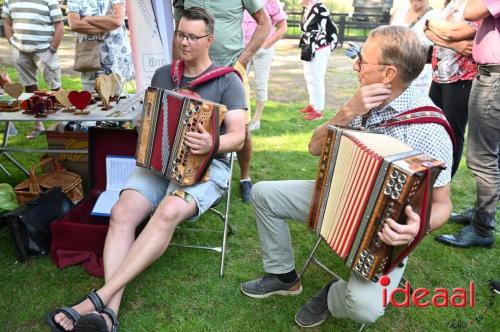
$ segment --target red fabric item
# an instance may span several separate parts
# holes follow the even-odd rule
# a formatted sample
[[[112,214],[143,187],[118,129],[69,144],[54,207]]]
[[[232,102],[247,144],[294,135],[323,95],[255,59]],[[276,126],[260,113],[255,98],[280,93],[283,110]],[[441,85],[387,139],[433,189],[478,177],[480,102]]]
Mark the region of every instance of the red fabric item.
[[[113,128],[89,128],[89,177],[92,181],[91,190],[85,198],[66,214],[51,224],[51,254],[54,264],[60,268],[80,263],[89,274],[100,277],[104,276],[102,258],[103,250],[109,224],[109,217],[91,217],[90,213],[99,195],[106,188],[106,155],[135,156],[137,134],[136,130],[129,130]]]
[[[85,271],[90,274],[97,277],[103,278],[104,276],[103,262],[102,255],[93,252],[85,251],[79,251],[67,250],[59,249],[55,254],[58,258],[58,264],[55,264],[61,269],[73,265],[81,264]]]

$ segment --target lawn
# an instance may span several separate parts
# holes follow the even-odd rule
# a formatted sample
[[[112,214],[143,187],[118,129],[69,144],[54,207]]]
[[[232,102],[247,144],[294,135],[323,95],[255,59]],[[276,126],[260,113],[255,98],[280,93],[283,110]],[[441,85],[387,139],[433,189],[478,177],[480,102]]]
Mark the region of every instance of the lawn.
[[[236,166],[233,181],[234,190],[231,205],[231,221],[236,233],[229,237],[224,278],[219,277],[219,256],[214,253],[189,249],[169,248],[163,257],[128,286],[120,312],[120,331],[299,331],[292,317],[302,304],[328,282],[329,276],[315,266],[309,267],[303,279],[304,293],[295,297],[274,297],[258,301],[245,297],[239,291],[239,283],[262,276],[260,249],[251,206],[242,204],[238,188],[239,170]],[[449,224],[427,237],[412,255],[405,274],[414,288],[425,287],[431,290],[439,286],[451,290],[458,287],[468,287],[470,280],[476,284],[475,306],[471,308],[387,308],[385,316],[366,330],[375,331],[498,331],[499,313],[498,297],[491,302],[488,279],[500,277],[498,243],[492,250],[484,249],[459,250],[440,245],[432,239],[434,235],[458,231],[459,225]],[[0,326],[2,331],[48,331],[44,322],[46,313],[56,307],[77,302],[91,289],[100,287],[104,281],[87,275],[79,265],[59,271],[48,257],[34,259],[24,264],[16,262],[16,255],[8,229],[0,228],[0,281]],[[301,104],[269,102],[263,117],[261,128],[253,137],[254,153],[252,164],[253,181],[283,179],[314,179],[318,160],[307,153],[307,145],[311,132],[318,123],[307,123],[301,120],[296,110]],[[461,210],[473,204],[475,199],[473,178],[467,169],[464,160],[453,182],[452,191],[455,210]],[[302,265],[315,242],[315,236],[302,225],[290,222],[297,267]],[[217,233],[204,234],[195,230],[208,228],[216,222],[206,215],[197,225],[183,225],[173,238],[175,242],[191,241],[194,237],[201,241],[218,241]],[[312,331],[354,331],[360,326],[352,321],[331,319]],[[343,277],[348,276],[349,270],[323,245],[319,251],[318,257]],[[3,159],[2,163],[14,173],[11,178],[0,172],[0,181],[16,185],[24,176]],[[65,76],[62,81],[66,89],[79,87],[78,78]],[[40,156],[16,154],[17,158],[25,165],[33,164]],[[46,143],[43,135],[29,144],[42,148]],[[354,86],[343,86],[342,95],[352,93]],[[19,125],[22,135],[28,131],[30,123]]]

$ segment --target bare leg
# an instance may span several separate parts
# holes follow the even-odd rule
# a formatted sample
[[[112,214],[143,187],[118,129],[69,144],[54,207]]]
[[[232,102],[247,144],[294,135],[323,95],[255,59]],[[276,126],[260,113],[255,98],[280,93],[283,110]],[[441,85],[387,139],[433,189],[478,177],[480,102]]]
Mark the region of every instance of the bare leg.
[[[99,295],[105,304],[113,305],[112,309],[118,310],[123,288],[140,273],[143,271],[161,256],[167,248],[177,225],[184,220],[196,213],[196,206],[194,202],[187,203],[179,197],[167,196],[160,204],[141,234],[133,244],[125,257],[119,266],[110,277],[106,276],[106,282],[104,286],[97,291]],[[81,314],[87,314],[94,311],[94,307],[90,300],[86,300],[72,308]],[[54,320],[65,327],[68,326],[72,329],[72,322],[64,316],[61,319],[58,314]],[[116,299],[113,299],[114,295],[118,295]],[[134,207],[138,204],[134,202]],[[110,302],[112,298],[114,303]]]
[[[135,231],[138,225],[153,211],[149,201],[141,194],[134,190],[128,190],[123,192],[118,203],[113,209],[110,222],[110,226],[107,235],[104,250],[103,257],[105,276],[105,282],[108,282],[125,258],[133,244],[135,239]],[[108,304],[118,315],[118,312],[124,288],[122,288],[112,297]]]
[[[248,125],[246,125],[245,140],[243,148],[237,152],[239,167],[240,165],[240,179],[246,179],[250,177],[250,165],[252,149],[251,135],[249,129]]]
[[[266,102],[260,101],[256,101],[256,104],[254,117],[252,121],[255,122],[260,122],[261,120],[261,116],[264,109],[265,103]]]

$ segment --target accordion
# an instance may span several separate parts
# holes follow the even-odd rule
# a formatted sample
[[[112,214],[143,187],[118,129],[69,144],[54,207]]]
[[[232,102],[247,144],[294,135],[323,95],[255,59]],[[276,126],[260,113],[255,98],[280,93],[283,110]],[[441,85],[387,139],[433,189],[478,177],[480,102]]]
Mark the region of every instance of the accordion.
[[[220,128],[226,110],[226,106],[201,99],[195,96],[158,88],[149,87],[145,92],[144,103],[138,138],[136,153],[136,162],[137,166],[146,168],[166,177],[170,180],[182,185],[190,185],[195,184],[203,180],[218,149],[219,142]],[[199,123],[212,135],[212,151],[204,155],[197,155],[190,153],[190,149],[184,142],[185,134],[190,131],[196,131]]]
[[[443,163],[427,155],[414,150],[393,137],[375,133],[329,126],[324,148],[320,159],[307,226],[321,236],[335,253],[346,261],[346,265],[367,279],[374,280],[381,274],[386,274],[399,264],[422,239],[429,228],[429,222],[433,184],[443,167]],[[414,241],[408,246],[389,246],[382,241],[376,233],[381,230],[386,219],[391,218],[402,224],[406,224],[406,215],[404,209],[409,204],[420,216],[420,230]]]

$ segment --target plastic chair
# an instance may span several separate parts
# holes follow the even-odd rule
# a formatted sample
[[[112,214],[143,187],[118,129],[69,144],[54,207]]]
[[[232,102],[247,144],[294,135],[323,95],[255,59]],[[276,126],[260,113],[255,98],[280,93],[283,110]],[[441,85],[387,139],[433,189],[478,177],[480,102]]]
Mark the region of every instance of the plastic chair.
[[[231,182],[233,170],[233,154],[229,154],[229,158],[230,168],[228,180],[228,188],[224,195],[214,203],[207,213],[211,212],[223,223],[222,238],[222,242],[218,245],[213,246],[194,244],[171,243],[172,247],[190,248],[214,251],[220,253],[221,257],[220,268],[220,275],[222,278],[224,271],[225,255],[227,247],[227,236],[234,233],[229,223],[229,215],[231,192]],[[202,220],[198,221],[202,223]],[[204,215],[200,217],[203,218]]]

